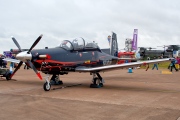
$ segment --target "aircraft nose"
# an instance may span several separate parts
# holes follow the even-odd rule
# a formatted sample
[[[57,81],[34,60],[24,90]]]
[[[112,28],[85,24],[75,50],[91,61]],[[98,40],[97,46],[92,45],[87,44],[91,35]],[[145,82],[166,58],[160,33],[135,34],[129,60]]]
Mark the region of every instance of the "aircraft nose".
[[[20,53],[16,55],[16,58],[21,61],[26,62],[27,60],[31,60],[32,58],[32,54],[30,53],[26,53],[29,51],[23,51],[25,52],[20,52]]]

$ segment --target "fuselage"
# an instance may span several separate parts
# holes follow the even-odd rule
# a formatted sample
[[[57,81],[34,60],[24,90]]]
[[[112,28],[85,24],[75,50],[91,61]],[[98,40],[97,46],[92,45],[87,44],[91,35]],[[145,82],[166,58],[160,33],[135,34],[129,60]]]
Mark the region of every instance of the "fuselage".
[[[118,60],[118,58],[107,54],[103,52],[99,49],[90,49],[72,50],[67,50],[61,47],[55,47],[57,48],[41,49],[37,50],[33,50],[31,51],[32,57],[32,61],[37,69],[41,71],[47,73],[51,73],[53,70],[53,74],[55,72],[67,71],[65,72],[74,71],[76,67],[82,66],[91,67],[102,66],[116,64]],[[43,55],[49,56],[47,57],[49,58],[43,58],[43,59],[38,56]]]

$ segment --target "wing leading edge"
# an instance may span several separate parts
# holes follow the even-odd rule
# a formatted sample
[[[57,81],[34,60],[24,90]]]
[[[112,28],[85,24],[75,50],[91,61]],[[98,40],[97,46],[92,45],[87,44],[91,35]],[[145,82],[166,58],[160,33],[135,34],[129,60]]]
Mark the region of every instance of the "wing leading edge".
[[[144,65],[148,64],[157,63],[169,61],[172,59],[168,58],[167,58],[165,59],[152,60],[137,62],[128,63],[120,64],[112,65],[97,67],[78,67],[74,70],[77,72],[95,72],[106,71],[115,70],[120,68],[124,68],[135,67],[139,65]]]
[[[20,61],[20,60],[8,58],[4,58],[3,60],[9,62],[18,63],[19,65]]]

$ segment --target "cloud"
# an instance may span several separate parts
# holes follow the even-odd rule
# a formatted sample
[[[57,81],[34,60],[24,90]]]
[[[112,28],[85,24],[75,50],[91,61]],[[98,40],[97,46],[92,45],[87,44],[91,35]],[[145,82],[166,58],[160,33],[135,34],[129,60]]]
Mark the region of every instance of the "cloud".
[[[101,48],[108,47],[107,36],[111,34],[111,30],[118,34],[117,35],[120,49],[125,47],[125,38],[132,38],[134,28],[139,30],[138,43],[139,46],[156,47],[162,45],[175,44],[179,44],[180,37],[179,36],[180,32],[179,28],[180,24],[180,1],[176,0],[171,1],[167,0],[138,0],[140,1],[132,0],[105,0],[60,0],[62,1],[54,0],[45,1],[41,0],[12,0],[1,0],[0,9],[0,29],[0,53],[11,48],[16,48],[10,37],[14,36],[18,41],[22,48],[29,48],[37,37],[41,34],[45,35],[36,47],[37,48],[44,48],[45,46],[52,47],[59,45],[62,40],[71,38],[82,37],[89,42],[92,41],[96,41]]]

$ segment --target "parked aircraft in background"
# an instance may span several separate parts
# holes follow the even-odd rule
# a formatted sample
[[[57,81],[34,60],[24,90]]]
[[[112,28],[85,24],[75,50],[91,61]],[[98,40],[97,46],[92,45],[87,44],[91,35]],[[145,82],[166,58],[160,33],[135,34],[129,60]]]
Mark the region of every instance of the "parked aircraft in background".
[[[163,50],[157,50],[156,48],[148,47],[140,47],[140,48],[139,52],[142,59],[148,59],[146,58],[152,59],[157,58],[162,56],[164,58],[175,57],[180,56],[180,45],[166,45],[162,46],[158,46],[158,47],[162,47],[165,49]]]

